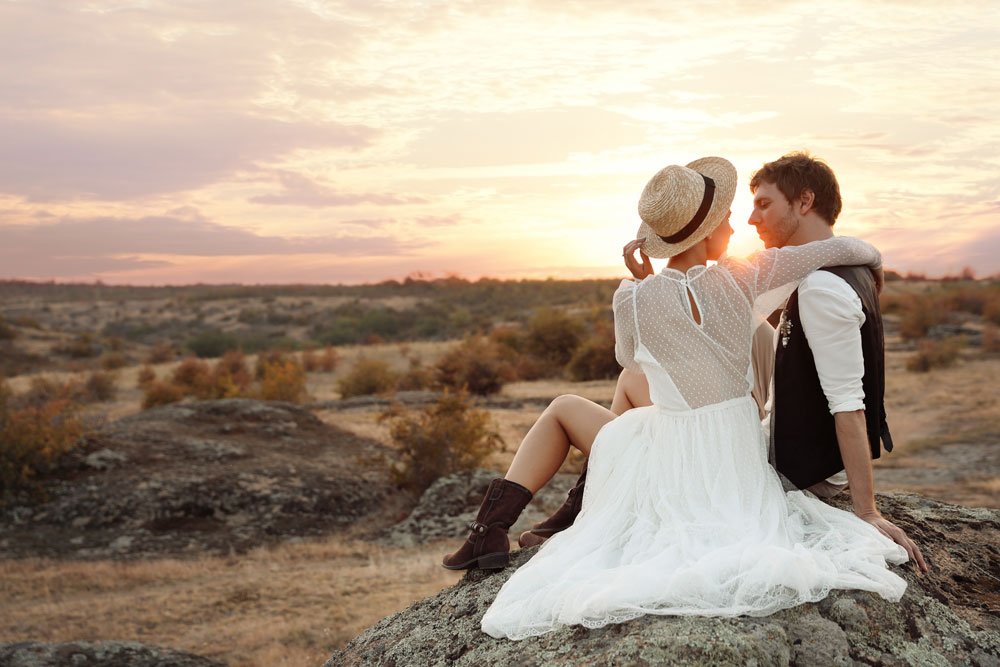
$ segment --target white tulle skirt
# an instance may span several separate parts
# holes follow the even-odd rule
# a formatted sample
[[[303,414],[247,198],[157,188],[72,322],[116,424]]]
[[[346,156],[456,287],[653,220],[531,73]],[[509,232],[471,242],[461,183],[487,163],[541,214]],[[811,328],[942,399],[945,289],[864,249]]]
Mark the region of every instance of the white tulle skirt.
[[[494,637],[520,639],[577,624],[592,628],[629,620],[645,614],[723,616],[764,615],[825,597],[832,588],[868,590],[894,602],[902,596],[907,583],[886,566],[908,560],[904,550],[853,514],[832,507],[803,492],[784,492],[775,471],[768,463],[756,406],[749,397],[678,413],[653,406],[631,410],[605,426],[597,436],[591,452],[582,510],[573,526],[549,539],[504,585],[482,620],[482,630]]]

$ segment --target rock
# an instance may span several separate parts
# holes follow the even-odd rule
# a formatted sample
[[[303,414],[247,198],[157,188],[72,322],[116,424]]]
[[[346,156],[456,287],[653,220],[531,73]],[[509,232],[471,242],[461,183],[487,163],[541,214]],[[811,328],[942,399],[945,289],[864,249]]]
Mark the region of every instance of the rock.
[[[0,509],[0,558],[43,556],[97,558],[109,553],[119,559],[199,551],[215,553],[239,552],[288,537],[323,536],[355,524],[358,520],[381,510],[392,489],[384,466],[375,461],[386,449],[378,442],[359,437],[323,422],[304,408],[289,403],[228,399],[166,406],[141,412],[108,424],[64,458],[55,473],[45,480],[44,494],[14,498]]]
[[[458,584],[376,623],[327,660],[326,667],[361,665],[708,665],[998,665],[1000,656],[1000,510],[954,506],[909,494],[880,494],[879,505],[884,514],[906,530],[921,547],[933,571],[917,577],[908,564],[895,569],[909,582],[902,600],[894,604],[866,591],[833,591],[826,599],[758,618],[646,617],[593,630],[573,627],[524,641],[495,640],[480,631],[480,618],[512,571],[532,557],[534,548],[513,553],[512,566],[500,571],[469,571]]]
[[[0,645],[0,666],[9,667],[225,667],[225,663],[182,651],[146,645],[135,642],[103,641],[82,642],[49,643],[27,642]]]
[[[385,536],[385,541],[395,546],[410,546],[440,539],[464,537],[468,532],[468,524],[474,520],[482,499],[491,480],[501,475],[497,472],[484,469],[477,469],[473,471],[456,473],[437,479],[422,495],[417,505],[406,519],[392,527]],[[570,488],[575,484],[577,476],[570,474],[557,474],[532,500],[510,532],[513,539],[520,533],[545,518],[563,503]]]
[[[106,470],[114,467],[126,461],[127,457],[123,454],[109,449],[101,449],[86,456],[84,460],[85,465],[97,470]]]

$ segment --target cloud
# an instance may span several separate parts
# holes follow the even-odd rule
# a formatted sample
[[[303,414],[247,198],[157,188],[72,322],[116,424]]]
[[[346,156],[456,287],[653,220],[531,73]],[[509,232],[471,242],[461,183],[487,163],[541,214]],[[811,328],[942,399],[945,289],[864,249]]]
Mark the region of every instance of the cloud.
[[[261,161],[270,161],[301,147],[355,149],[366,145],[375,133],[367,128],[335,124],[291,123],[270,119],[221,113],[192,116],[121,118],[110,124],[99,118],[69,121],[41,117],[0,119],[0,145],[4,146],[0,167],[0,190],[37,202],[76,199],[118,200],[182,191],[205,186]]]
[[[341,90],[336,75],[302,76],[307,72],[323,72],[333,44],[342,58],[361,45],[366,31],[334,17],[321,18],[297,3],[250,0],[238,4],[189,2],[0,3],[0,75],[7,104],[0,109],[0,190],[32,201],[121,200],[202,188],[260,163],[273,163],[303,149],[356,151],[370,145],[379,132],[361,123],[339,119],[337,113],[289,103],[304,96],[295,89],[301,83],[308,101],[339,101],[387,92],[384,86],[349,80]]]
[[[634,120],[619,113],[593,108],[554,108],[503,113],[454,112],[440,115],[433,124],[414,141],[407,159],[421,166],[467,167],[489,165],[511,165],[562,161],[572,153],[596,152],[642,142],[646,134],[646,127]]]
[[[331,207],[350,206],[365,203],[387,206],[426,203],[426,199],[420,197],[370,193],[355,194],[339,192],[327,186],[322,185],[300,174],[285,171],[278,174],[285,191],[280,194],[262,195],[251,197],[250,202],[271,205],[288,205],[314,207]]]
[[[425,243],[412,237],[404,240],[388,234],[345,234],[309,237],[270,236],[212,222],[190,212],[186,217],[170,216],[152,216],[136,219],[105,217],[86,219],[65,219],[49,224],[0,224],[0,268],[5,276],[54,276],[156,268],[172,261],[166,258],[198,257],[202,258],[269,257],[292,255],[333,255],[338,257],[395,258],[414,255]]]

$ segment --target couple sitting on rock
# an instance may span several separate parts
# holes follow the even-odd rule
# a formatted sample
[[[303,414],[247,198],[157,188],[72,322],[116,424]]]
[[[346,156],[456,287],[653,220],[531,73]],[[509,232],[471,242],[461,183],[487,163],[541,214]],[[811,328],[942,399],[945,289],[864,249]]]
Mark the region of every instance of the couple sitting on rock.
[[[911,561],[926,571],[921,552],[902,530],[878,514],[874,497],[871,459],[892,448],[883,405],[884,371],[882,327],[878,299],[882,279],[880,254],[871,244],[831,233],[842,205],[837,180],[827,165],[804,154],[792,154],[763,166],[750,181],[755,203],[750,219],[767,248],[745,260],[724,256],[732,230],[729,221],[737,180],[734,165],[715,156],[664,168],[650,179],[639,200],[639,237],[624,247],[625,262],[636,280],[623,280],[613,299],[617,358],[623,369],[610,410],[575,395],[556,398],[526,434],[505,477],[491,482],[465,544],[443,562],[450,569],[501,568],[509,563],[508,530],[533,496],[556,473],[572,446],[588,457],[586,469],[564,505],[553,516],[519,537],[521,547],[545,542],[533,558],[510,577],[483,618],[481,628],[492,636],[516,639],[542,634],[568,624],[598,627],[648,614],[725,616],[762,615],[825,597],[833,588],[868,590],[898,601],[907,584],[886,565]],[[849,487],[854,514],[819,501]],[[760,323],[787,299],[776,334]],[[654,275],[648,257],[669,258],[668,267]],[[773,406],[762,424],[765,400]]]

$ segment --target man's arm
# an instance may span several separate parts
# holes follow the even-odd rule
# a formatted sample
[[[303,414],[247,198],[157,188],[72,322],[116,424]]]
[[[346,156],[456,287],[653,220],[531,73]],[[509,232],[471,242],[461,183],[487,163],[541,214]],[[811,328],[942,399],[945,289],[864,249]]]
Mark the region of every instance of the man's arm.
[[[848,481],[854,513],[905,549],[911,559],[922,572],[928,570],[918,547],[902,530],[883,517],[878,511],[875,500],[872,462],[867,433],[862,382],[864,361],[859,330],[865,319],[858,297],[844,281],[828,272],[818,272],[809,276],[800,288],[799,299],[800,316],[803,329],[812,351],[822,386],[835,421],[838,444]]]
[[[864,410],[834,413],[834,417],[839,448],[847,476],[854,513],[905,549],[911,561],[915,563],[921,572],[927,572],[928,568],[918,546],[906,535],[904,531],[883,517],[878,511],[875,500],[873,470]]]

